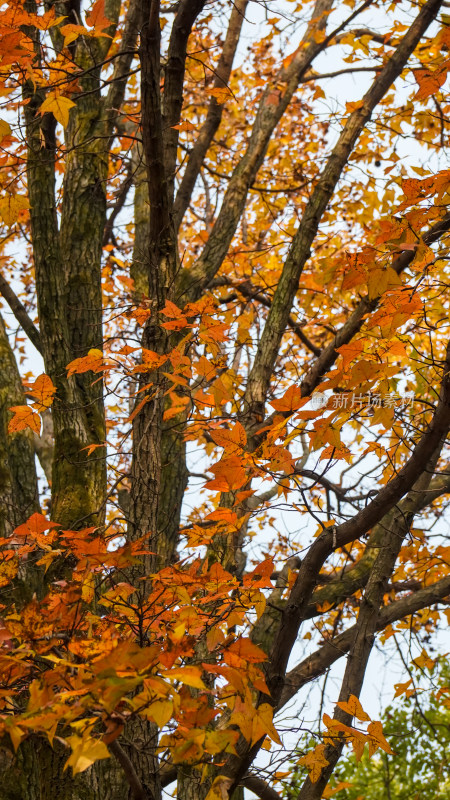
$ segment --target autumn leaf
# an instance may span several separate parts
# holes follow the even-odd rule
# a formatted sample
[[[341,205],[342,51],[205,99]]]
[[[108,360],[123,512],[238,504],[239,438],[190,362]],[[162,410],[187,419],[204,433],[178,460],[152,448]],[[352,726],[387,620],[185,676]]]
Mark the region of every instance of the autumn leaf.
[[[146,717],[156,723],[161,730],[167,723],[168,723],[172,716],[174,709],[174,705],[173,700],[169,699],[158,699],[152,702],[148,708],[143,712]]]
[[[209,90],[209,94],[216,99],[217,104],[222,104],[226,102],[233,95],[227,87],[219,88],[216,87]]]
[[[267,703],[263,703],[257,708],[252,720],[252,732],[251,743],[253,744],[260,740],[263,736],[268,735],[270,739],[280,745],[281,745],[281,740],[273,724],[273,715],[274,711],[272,706]]]
[[[232,779],[225,776],[220,775],[215,778],[211,787],[211,788],[207,794],[205,800],[228,800],[229,796],[228,790],[232,784]]]
[[[349,364],[361,354],[364,350],[364,342],[361,340],[357,341],[353,341],[351,344],[342,345],[335,350],[342,356],[343,360],[343,369],[346,370]]]
[[[15,414],[8,424],[8,433],[15,433],[29,428],[36,433],[40,434],[41,426],[41,419],[39,414],[35,413],[30,406],[24,405],[19,406],[13,406],[8,409]]]
[[[56,120],[65,128],[69,125],[69,113],[71,108],[75,106],[75,103],[69,98],[55,92],[50,92],[40,107],[40,114],[48,113],[52,113]]]
[[[34,400],[33,407],[37,412],[43,412],[52,405],[55,394],[57,390],[49,376],[44,373],[37,377],[33,384],[28,384],[27,394]]]
[[[416,666],[422,669],[426,668],[432,671],[434,668],[436,663],[428,654],[424,648],[421,653],[413,662]]]
[[[354,695],[350,695],[348,702],[341,701],[337,703],[337,706],[350,715],[356,718],[361,721],[370,721],[371,718],[369,716],[363,709],[361,704],[358,698]]]
[[[18,219],[21,213],[29,208],[29,202],[26,197],[19,195],[7,195],[1,198],[0,199],[0,216],[8,227],[11,227]]]
[[[64,770],[71,766],[74,775],[82,772],[89,768],[96,761],[110,757],[110,754],[106,745],[101,740],[88,737],[83,738],[75,734],[66,738],[66,741],[71,748],[72,752],[65,764]]]
[[[441,69],[430,71],[421,69],[419,70],[414,70],[414,77],[419,85],[419,89],[416,93],[415,98],[417,100],[426,98],[437,93],[441,86],[445,83],[447,75],[447,69]]]
[[[10,135],[11,133],[11,128],[9,124],[9,123],[4,120],[0,119],[0,142],[6,137]]]
[[[240,488],[246,483],[246,473],[239,456],[232,455],[223,458],[218,462],[210,467],[210,471],[214,473],[215,479],[205,482],[205,488],[212,489],[219,491],[232,491]]]
[[[174,128],[173,129],[184,132],[188,132],[192,131],[196,129],[196,126],[192,123],[187,120],[184,120],[179,123],[170,127]]]
[[[319,779],[324,768],[328,766],[329,763],[324,754],[326,748],[324,744],[319,744],[311,751],[297,761],[308,769],[310,781],[315,784]]]
[[[300,387],[296,385],[291,385],[285,393],[282,398],[269,401],[270,403],[275,410],[289,413],[298,409],[304,402],[302,396]]]
[[[105,0],[96,0],[93,5],[91,10],[86,16],[86,24],[90,27],[94,27],[97,31],[102,32],[112,24],[111,20],[105,17]]]
[[[261,663],[267,660],[266,654],[259,647],[252,643],[250,639],[243,638],[239,638],[224,650],[224,660],[231,666],[240,667],[247,663]]]
[[[75,359],[66,366],[68,378],[69,377],[74,374],[80,374],[88,371],[99,372],[107,368],[103,359],[103,354],[101,350],[94,348],[89,350],[88,354],[83,357]]]
[[[380,748],[390,755],[395,755],[394,751],[391,748],[384,736],[382,727],[382,723],[378,721],[375,721],[370,723],[367,730],[369,737],[369,757],[371,757],[376,750]]]
[[[394,684],[395,693],[394,698],[401,696],[403,693],[407,697],[412,695],[417,691],[414,689],[410,689],[412,682],[412,677],[407,682]]]
[[[204,689],[206,688],[201,676],[203,671],[199,668],[192,666],[186,666],[184,667],[178,667],[162,672],[162,675],[170,679],[179,681],[188,686],[198,689]]]
[[[224,449],[226,453],[230,453],[242,451],[246,444],[247,440],[246,432],[240,422],[238,420],[231,430],[223,429],[214,429],[210,431],[210,435],[214,442]]]

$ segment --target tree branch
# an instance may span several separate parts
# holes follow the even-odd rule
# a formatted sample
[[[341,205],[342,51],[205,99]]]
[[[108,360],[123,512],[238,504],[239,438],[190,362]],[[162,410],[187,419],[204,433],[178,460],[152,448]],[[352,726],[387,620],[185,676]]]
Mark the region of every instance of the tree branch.
[[[302,563],[286,607],[283,611],[279,632],[275,639],[270,666],[268,684],[276,703],[282,687],[286,666],[301,623],[305,617],[305,613],[316,584],[316,578],[324,562],[333,551],[359,538],[382,519],[385,514],[391,509],[412,486],[448,431],[450,423],[450,342],[443,367],[443,377],[438,405],[428,428],[417,443],[403,468],[378,493],[374,500],[351,519],[334,528],[328,528],[312,544]]]
[[[117,194],[115,203],[110,215],[107,220],[104,230],[103,239],[103,247],[105,247],[109,242],[113,234],[114,225],[117,218],[123,208],[127,198],[129,191],[133,184],[133,165],[131,163],[128,169],[127,174],[120,186]]]
[[[128,7],[123,34],[121,42],[121,51],[116,60],[113,74],[108,92],[103,101],[106,115],[109,116],[108,123],[111,135],[119,111],[122,105],[132,61],[136,53],[137,36],[142,22],[142,14],[139,0],[130,0]]]
[[[287,673],[282,693],[276,709],[277,714],[285,706],[304,685],[319,677],[336,661],[348,652],[354,638],[356,626],[355,625],[333,639],[325,642],[322,646]],[[420,610],[428,607],[450,596],[450,575],[433,584],[421,589],[382,608],[376,626],[377,631],[384,630],[387,626]]]
[[[255,300],[265,307],[271,309],[272,300],[265,296],[261,287],[255,287],[248,279],[236,285],[229,279],[225,277],[221,277],[212,283],[215,285],[224,285],[234,287],[238,293],[250,300]],[[289,314],[288,322],[288,326],[296,335],[308,350],[318,357],[321,355],[321,349],[312,343],[304,333],[300,324]],[[226,297],[223,302],[231,302],[239,297],[237,294]]]
[[[244,208],[249,188],[253,183],[264,159],[268,144],[277,125],[289,104],[303,76],[310,67],[314,59],[326,47],[325,43],[316,41],[316,34],[325,29],[328,14],[333,4],[333,0],[316,0],[310,23],[292,61],[287,69],[283,67],[272,82],[266,87],[261,100],[246,151],[232,175],[224,197],[221,209],[201,255],[193,267],[181,273],[179,291],[181,295],[186,295],[191,299],[196,299],[220,268],[228,250]]]
[[[215,97],[211,98],[206,118],[200,130],[193,148],[189,156],[186,168],[174,202],[174,217],[176,230],[178,229],[188,207],[193,190],[206,154],[222,119],[224,104],[218,103]],[[224,45],[215,74],[213,88],[225,88],[228,84],[246,10],[249,0],[236,0],[232,9]]]
[[[25,308],[8,283],[0,272],[0,293],[8,304],[16,319],[38,352],[42,354],[42,344],[39,331],[34,324],[28,314]]]
[[[241,785],[248,789],[258,796],[262,800],[281,800],[281,796],[261,778],[252,774],[250,774],[243,777],[241,781]]]
[[[108,747],[122,767],[131,790],[133,797],[137,800],[155,800],[154,796],[149,787],[145,791],[142,785],[131,761],[126,753],[118,741],[116,740],[109,743]]]

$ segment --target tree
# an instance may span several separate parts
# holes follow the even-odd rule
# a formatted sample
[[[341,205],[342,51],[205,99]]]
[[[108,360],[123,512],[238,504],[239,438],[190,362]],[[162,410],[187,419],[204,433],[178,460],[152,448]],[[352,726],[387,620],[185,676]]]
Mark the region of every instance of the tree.
[[[355,800],[362,797],[372,800],[381,800],[386,797],[395,800],[409,799],[422,800],[447,797],[449,784],[448,753],[450,735],[448,703],[448,668],[444,663],[439,665],[439,673],[433,675],[434,690],[429,693],[421,686],[419,670],[415,670],[408,683],[407,696],[401,706],[397,704],[388,707],[382,717],[383,729],[394,756],[382,751],[371,759],[366,750],[359,763],[353,753],[348,756],[333,777],[327,796],[332,796],[338,800]],[[296,797],[305,777],[306,770],[294,765],[293,775],[287,780],[283,796],[290,799]]]
[[[367,719],[358,699],[376,632],[405,626],[426,637],[439,623],[441,606],[450,595],[450,576],[442,523],[450,489],[446,442],[450,421],[450,347],[447,343],[448,170],[440,167],[449,127],[445,89],[450,31],[442,2],[293,2],[97,0],[92,6],[70,1],[9,0],[2,14],[2,236],[1,419],[2,789],[4,800],[125,798],[156,800],[175,779],[180,800],[239,798],[246,786],[264,799],[276,797],[277,775],[262,780],[259,751],[281,743],[277,720],[286,704],[345,654],[347,662],[337,705],[322,742],[305,757],[310,772],[299,792],[300,800],[321,798],[347,740],[359,751],[388,748],[380,722]],[[365,87],[344,105],[335,103],[335,77],[346,82],[358,74]],[[280,509],[291,516],[295,533],[281,535]],[[319,72],[324,55],[336,58],[336,70]],[[364,733],[351,720],[368,721]]]

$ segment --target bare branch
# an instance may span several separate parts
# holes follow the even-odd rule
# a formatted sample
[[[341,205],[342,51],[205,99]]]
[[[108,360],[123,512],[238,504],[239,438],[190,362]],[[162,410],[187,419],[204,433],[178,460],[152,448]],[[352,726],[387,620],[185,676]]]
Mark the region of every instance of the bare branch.
[[[211,100],[205,121],[200,130],[193,148],[190,154],[182,180],[174,202],[174,211],[175,227],[178,228],[188,207],[192,193],[207,151],[221,122],[224,106],[213,96]],[[225,88],[228,84],[246,10],[249,0],[237,0],[233,5],[225,41],[216,71],[213,88]]]
[[[153,794],[148,786],[145,791],[142,785],[132,763],[120,744],[116,739],[115,741],[109,743],[108,747],[122,767],[131,790],[133,797],[137,800],[155,800]]]
[[[42,345],[39,331],[34,324],[28,314],[25,308],[8,283],[0,272],[0,293],[8,304],[16,319],[38,352],[42,354]]]
[[[118,112],[122,105],[131,65],[133,58],[136,54],[136,48],[138,32],[142,23],[142,15],[139,0],[130,0],[127,13],[124,30],[121,42],[121,51],[116,60],[113,74],[108,92],[104,100],[105,113],[109,116],[109,125],[111,132],[116,121]]]
[[[258,796],[262,800],[281,800],[281,796],[261,778],[255,775],[251,774],[245,776],[241,781],[241,785],[248,789]]]
[[[280,711],[294,696],[303,686],[321,675],[336,661],[348,652],[353,640],[356,626],[353,626],[333,639],[324,643],[319,649],[287,673],[283,690],[276,711]],[[434,584],[418,590],[407,596],[395,601],[381,610],[377,623],[377,630],[384,630],[387,626],[420,610],[431,606],[446,598],[450,595],[450,576],[447,576]]]

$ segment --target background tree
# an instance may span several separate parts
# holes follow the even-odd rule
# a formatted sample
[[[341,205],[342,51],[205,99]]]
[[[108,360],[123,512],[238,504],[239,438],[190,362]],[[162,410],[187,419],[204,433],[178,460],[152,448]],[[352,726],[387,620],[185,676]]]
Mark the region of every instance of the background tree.
[[[448,795],[449,777],[449,758],[448,753],[450,736],[448,700],[448,668],[445,662],[439,662],[433,673],[432,688],[420,688],[421,678],[425,678],[425,684],[429,684],[429,671],[415,669],[409,680],[396,688],[402,696],[402,703],[389,706],[382,716],[383,730],[393,753],[381,752],[370,758],[366,750],[358,762],[353,754],[349,754],[340,766],[327,789],[326,797],[334,796],[338,800],[357,800],[357,798],[402,800],[408,798],[424,800],[428,798],[444,798]],[[283,797],[296,798],[306,775],[306,767],[294,766],[292,775],[285,779]],[[311,747],[311,737],[305,746]]]
[[[437,629],[450,586],[443,522],[450,486],[446,441],[450,423],[450,347],[447,342],[448,170],[441,163],[448,137],[447,60],[449,29],[442,2],[301,2],[96,0],[95,4],[9,0],[3,11],[0,34],[3,119],[0,124],[2,245],[1,418],[2,778],[0,796],[7,798],[129,798],[155,800],[176,780],[178,798],[236,799],[247,788],[273,800],[279,776],[262,768],[260,751],[280,747],[285,706],[345,654],[346,668],[333,717],[326,715],[324,739],[304,757],[309,773],[297,795],[303,800],[321,797],[347,741],[359,752],[390,751],[379,721],[370,719],[358,700],[376,633],[407,625],[419,639]],[[360,72],[354,99],[336,101],[333,78],[346,82]]]

